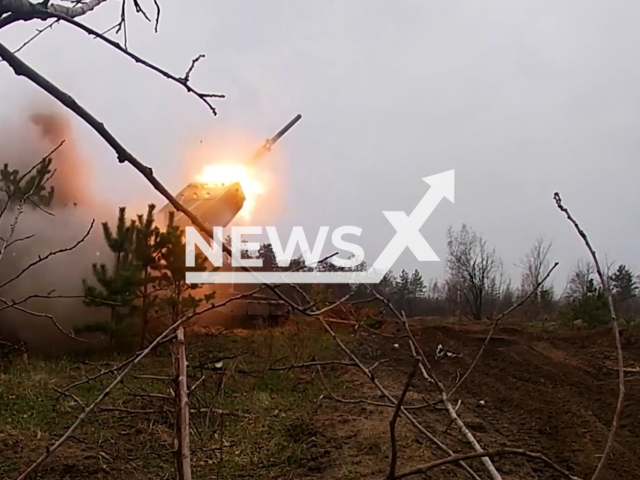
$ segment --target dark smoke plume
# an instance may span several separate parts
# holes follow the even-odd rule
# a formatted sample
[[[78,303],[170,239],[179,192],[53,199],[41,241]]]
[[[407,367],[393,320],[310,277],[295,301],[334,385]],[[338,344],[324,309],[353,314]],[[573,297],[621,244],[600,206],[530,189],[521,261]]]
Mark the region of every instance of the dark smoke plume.
[[[9,246],[0,262],[0,284],[22,271],[27,265],[54,250],[69,247],[84,235],[93,218],[95,222],[92,233],[81,245],[72,251],[59,254],[29,270],[16,281],[0,290],[0,297],[7,301],[18,301],[30,295],[82,295],[82,278],[91,279],[91,266],[92,262],[109,261],[108,250],[105,246],[100,223],[105,220],[113,221],[115,207],[105,206],[104,199],[97,198],[92,185],[91,165],[80,152],[69,121],[62,114],[46,112],[35,112],[27,118],[0,121],[0,164],[8,164],[10,168],[25,172],[43,158],[64,140],[64,144],[52,156],[52,168],[56,171],[48,184],[55,187],[54,201],[46,212],[26,205],[18,220],[13,240],[32,236]],[[69,339],[57,330],[48,318],[5,308],[0,311],[0,337],[10,341],[26,341],[31,350],[55,351],[61,349],[85,347],[82,343]],[[36,313],[53,315],[65,329],[70,330],[72,326],[99,320],[105,312],[100,309],[84,307],[81,299],[32,299],[20,305]],[[6,238],[16,217],[17,209],[8,208],[0,220],[0,236]],[[3,205],[6,198],[0,198]]]
[[[72,133],[69,121],[61,115],[48,113],[37,113],[30,116],[31,122],[38,128],[41,140],[47,143],[50,147],[54,147],[64,142],[61,147],[54,155],[54,167],[56,171],[51,183],[56,187],[53,208],[59,208],[74,205],[80,205],[84,207],[89,207],[95,204],[91,194],[91,172],[88,164],[81,158]]]

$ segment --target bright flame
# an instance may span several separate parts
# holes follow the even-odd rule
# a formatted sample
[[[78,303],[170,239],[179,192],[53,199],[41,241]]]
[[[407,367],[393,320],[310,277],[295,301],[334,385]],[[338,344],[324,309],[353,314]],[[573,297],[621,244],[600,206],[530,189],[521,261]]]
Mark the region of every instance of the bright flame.
[[[257,179],[252,171],[244,165],[240,164],[224,163],[226,164],[213,164],[205,166],[200,175],[197,176],[197,181],[211,187],[228,185],[236,182],[240,184],[245,196],[245,202],[239,214],[245,218],[249,219],[257,201],[257,197],[264,192],[263,184]]]

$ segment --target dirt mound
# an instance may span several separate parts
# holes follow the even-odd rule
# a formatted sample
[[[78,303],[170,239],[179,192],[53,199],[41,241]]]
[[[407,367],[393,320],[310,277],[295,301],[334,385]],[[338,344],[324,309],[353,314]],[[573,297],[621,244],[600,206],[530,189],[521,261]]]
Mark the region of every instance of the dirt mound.
[[[324,384],[315,368],[301,367],[304,362],[345,359],[344,354],[318,324],[292,322],[287,328],[245,331],[241,334],[188,336],[190,386],[203,381],[192,398],[192,446],[194,478],[237,478],[350,480],[384,478],[390,465],[389,422],[393,411],[367,377],[351,366],[322,365]],[[578,477],[588,479],[593,474],[608,435],[617,396],[614,343],[609,330],[589,332],[533,332],[507,327],[498,329],[479,363],[452,400],[461,400],[457,413],[484,448],[514,447],[539,452]],[[90,416],[75,439],[49,460],[39,475],[46,480],[65,478],[139,479],[168,478],[173,475],[172,433],[171,400],[165,400],[169,386],[158,380],[171,374],[171,356],[168,348],[146,359],[123,387],[115,390],[105,404],[115,411]],[[14,478],[75,420],[79,410],[74,399],[59,398],[52,386],[62,387],[114,365],[113,361],[69,364],[68,360],[34,363],[30,369],[0,376],[0,400],[7,407],[0,412],[0,449],[7,458],[0,463],[0,478]],[[488,325],[439,325],[415,321],[415,334],[441,380],[450,387],[464,373],[484,341]],[[381,336],[370,331],[336,324],[340,337],[367,366],[377,365],[374,376],[397,399],[412,364],[405,338]],[[633,480],[640,478],[640,373],[629,373],[626,402],[613,452],[602,479]],[[417,377],[404,403],[419,422],[454,453],[471,452],[471,447],[439,406],[424,406],[437,398],[434,386]],[[397,423],[398,473],[447,456],[403,418]],[[564,478],[536,460],[506,456],[493,459],[504,480],[554,480]],[[418,478],[458,480],[470,478],[463,470],[451,465],[434,470]],[[624,333],[625,361],[631,368],[640,364],[640,350],[636,338]],[[87,404],[102,388],[87,384],[74,392]],[[467,462],[483,478],[488,478],[480,459]],[[212,406],[229,412],[224,421],[208,414]],[[390,322],[381,329],[386,335],[404,332]],[[455,355],[436,359],[438,345]],[[223,439],[227,447],[216,452]],[[111,380],[105,376],[102,387]]]
[[[609,329],[584,332],[527,332],[511,326],[497,329],[481,360],[456,395],[463,399],[459,414],[485,448],[512,447],[542,452],[577,476],[587,478],[593,473],[604,447],[611,424],[617,398],[617,379],[614,338]],[[423,326],[419,321],[415,323],[415,332],[425,352],[432,360],[440,379],[450,386],[466,371],[483,343],[489,330],[486,324],[455,326]],[[637,453],[640,447],[640,374],[628,373],[625,405],[612,455],[603,478],[620,479],[640,479],[640,458]],[[382,367],[388,376],[402,368],[408,372],[410,359],[392,344],[401,341],[378,337],[359,342],[360,355],[366,358],[384,357],[395,359]],[[496,467],[508,478],[557,478],[548,469],[520,458],[504,457],[495,460]],[[637,337],[626,332],[622,335],[625,352],[625,364],[631,369],[640,364],[640,350]],[[458,439],[459,435],[452,426],[444,437],[453,450],[470,448]],[[435,353],[438,345],[459,356],[436,360]],[[401,334],[401,327],[390,323],[382,328],[388,334]],[[424,414],[425,425],[437,425],[439,421],[429,414]],[[527,471],[534,472],[537,476],[520,476]]]

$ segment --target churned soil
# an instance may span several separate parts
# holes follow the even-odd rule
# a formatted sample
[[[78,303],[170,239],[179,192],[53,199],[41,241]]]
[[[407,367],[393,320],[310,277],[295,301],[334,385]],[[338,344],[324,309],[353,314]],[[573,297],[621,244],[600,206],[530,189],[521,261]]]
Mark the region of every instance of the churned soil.
[[[224,396],[215,406],[243,414],[226,417],[222,439],[220,428],[214,432],[208,416],[194,414],[192,437],[194,478],[382,479],[388,474],[390,453],[389,422],[394,408],[377,405],[389,402],[356,367],[324,364],[321,377],[317,366],[276,371],[266,368],[278,360],[283,365],[333,359],[344,361],[349,359],[321,329],[275,332],[271,330],[217,336],[200,341],[189,340],[192,385],[200,374],[197,367],[204,355],[237,358],[225,361]],[[476,367],[451,399],[460,417],[484,449],[508,447],[540,453],[579,478],[588,479],[594,473],[610,429],[618,393],[614,338],[609,329],[585,331],[542,331],[506,326],[498,328]],[[39,479],[116,478],[144,479],[173,477],[171,416],[102,415],[88,422],[41,470]],[[54,359],[18,377],[7,374],[0,380],[0,402],[7,413],[0,428],[0,477],[16,478],[75,418],[80,411],[72,398],[59,400],[49,384],[61,387],[94,371],[95,364],[62,363],[57,367]],[[416,318],[410,322],[419,343],[440,380],[449,388],[465,373],[487,336],[488,324],[449,324]],[[397,399],[413,363],[402,328],[390,320],[374,331],[335,324],[339,337],[367,367],[375,366],[375,378]],[[613,450],[602,479],[610,480],[638,480],[640,471],[640,338],[623,330],[622,337],[627,373],[626,400]],[[472,448],[437,401],[437,390],[418,373],[404,403],[408,406],[430,405],[408,411],[453,453],[472,452]],[[397,422],[398,473],[447,456],[403,417]],[[494,463],[504,480],[565,478],[538,460],[515,456],[495,457]],[[131,380],[111,404],[133,408],[160,408],[157,403],[140,406],[130,403],[131,392],[150,391],[157,382],[139,387]],[[466,479],[470,476],[453,464],[408,478],[423,479]],[[152,356],[143,373],[170,374],[170,356]],[[466,462],[482,479],[490,478],[480,459]],[[201,398],[206,399],[208,390],[220,392],[219,382],[199,386]],[[87,387],[85,403],[101,390]],[[222,455],[217,446],[225,445]]]
[[[455,394],[452,403],[461,402],[456,412],[485,449],[511,447],[542,453],[575,476],[590,479],[603,451],[612,422],[618,394],[618,386],[614,336],[610,329],[586,331],[532,331],[511,327],[500,327],[496,331],[476,367]],[[412,320],[412,326],[418,341],[441,381],[450,387],[464,374],[484,342],[489,330],[487,324],[461,325],[433,325],[426,321]],[[612,453],[602,479],[640,479],[640,342],[638,336],[623,330],[622,336],[627,380],[625,402]],[[371,363],[377,359],[392,358],[375,369],[379,379],[395,383],[394,394],[398,394],[410,369],[411,359],[407,353],[406,340],[373,335],[355,340],[353,348]],[[455,426],[450,424],[446,411],[416,410],[413,414],[455,453],[472,451]],[[511,456],[495,458],[494,463],[505,479],[541,479],[564,478],[537,461]],[[400,455],[398,471],[434,460],[445,455],[431,449],[428,455],[410,446],[408,456]],[[448,467],[432,471],[426,478],[470,478],[461,469]],[[423,382],[415,388],[428,400],[436,400],[435,388]],[[390,321],[379,330],[387,335],[403,335],[403,328]],[[406,446],[422,436],[413,431],[412,439],[405,439]],[[446,353],[437,360],[435,354],[440,344]],[[475,459],[468,465],[475,465],[477,473],[484,470]],[[402,428],[411,432],[412,427],[406,425]],[[389,428],[379,431],[383,436]]]

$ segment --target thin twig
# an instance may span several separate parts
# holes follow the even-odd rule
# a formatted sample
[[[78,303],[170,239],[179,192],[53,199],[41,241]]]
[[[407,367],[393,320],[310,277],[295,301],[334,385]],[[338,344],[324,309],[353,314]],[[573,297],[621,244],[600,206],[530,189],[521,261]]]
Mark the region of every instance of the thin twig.
[[[277,371],[284,371],[293,369],[311,367],[315,366],[338,365],[355,367],[359,366],[354,362],[340,361],[311,361],[300,364],[296,364],[280,367],[275,367],[271,366],[266,370]]]
[[[390,432],[391,454],[389,473],[386,480],[394,480],[396,471],[398,452],[397,450],[396,427],[397,420],[406,395],[417,372],[418,366],[420,362],[419,358],[415,358],[413,365],[402,392],[396,404],[390,423]]]
[[[355,355],[337,336],[331,327],[324,320],[322,316],[316,316],[324,328],[343,351],[356,363],[360,369],[382,394],[395,406],[397,402],[395,399],[377,379],[360,361]],[[441,450],[449,455],[454,455],[452,451],[429,431],[420,424],[409,412],[405,407],[401,407],[401,412],[406,419]],[[459,462],[460,467],[464,469],[474,480],[480,480],[480,478],[469,466],[462,462]]]
[[[422,466],[416,467],[396,475],[394,480],[399,480],[410,476],[423,474],[433,469],[452,463],[476,458],[491,457],[509,455],[523,456],[541,461],[554,470],[571,480],[583,480],[573,475],[543,455],[538,453],[531,452],[520,449],[507,448],[499,449],[462,454],[458,454],[439,460],[430,463]]]
[[[350,404],[365,404],[378,407],[392,408],[396,409],[396,404],[382,402],[378,402],[366,399],[345,399],[337,396],[329,387],[322,371],[320,367],[317,368],[320,375],[320,380],[325,390],[333,400],[341,403]],[[417,405],[403,405],[402,407],[407,410],[414,410],[428,408],[433,408],[435,404],[428,403]]]
[[[213,115],[218,115],[215,106],[211,103],[211,99],[221,99],[225,98],[225,94],[209,93],[201,92],[192,87],[189,82],[191,74],[198,60],[205,57],[201,54],[193,60],[184,77],[178,77],[159,67],[130,51],[127,47],[122,45],[81,22],[53,12],[45,12],[40,15],[44,18],[55,18],[71,25],[100,40],[106,43],[136,62],[168,79],[180,85],[189,93],[195,96],[204,103],[205,103]],[[11,62],[2,55],[5,61],[10,64]]]
[[[246,294],[241,294],[230,298],[218,304],[211,305],[205,308],[187,315],[169,327],[151,343],[148,347],[113,369],[112,370],[124,369],[118,376],[77,418],[73,425],[50,447],[48,447],[43,455],[30,466],[17,480],[23,480],[33,473],[54,453],[68,440],[88,416],[110,393],[124,378],[130,371],[137,364],[153,350],[162,343],[168,340],[168,337],[173,336],[173,332],[194,318],[204,313],[223,306],[231,302],[245,297],[254,292],[249,292]],[[64,391],[68,391],[71,387],[67,387]]]
[[[376,292],[373,288],[369,287],[370,292],[385,304],[394,314],[404,327],[409,339],[409,343],[413,356],[421,359],[420,367],[423,375],[426,380],[435,384],[440,394],[441,399],[451,419],[460,430],[467,440],[477,452],[483,450],[479,443],[471,432],[458,416],[456,411],[451,404],[448,394],[442,382],[438,379],[421,347],[419,345],[412,332],[405,314],[398,311],[392,303],[386,298]],[[481,459],[493,480],[501,480],[501,476],[491,461],[487,456]]]
[[[476,365],[490,341],[496,328],[501,320],[517,309],[524,305],[528,299],[532,297],[539,288],[545,283],[559,263],[556,261],[546,274],[525,297],[498,316],[493,322],[489,332],[483,344],[470,366],[462,377],[451,390],[449,393],[450,398],[457,390],[460,386],[467,378]]]
[[[38,259],[33,261],[22,269],[21,271],[1,284],[0,285],[0,290],[19,278],[32,268],[54,256],[71,251],[78,247],[82,243],[84,242],[91,232],[95,223],[95,219],[92,219],[89,228],[83,236],[71,246],[58,249],[50,252],[43,256],[38,255]]]

